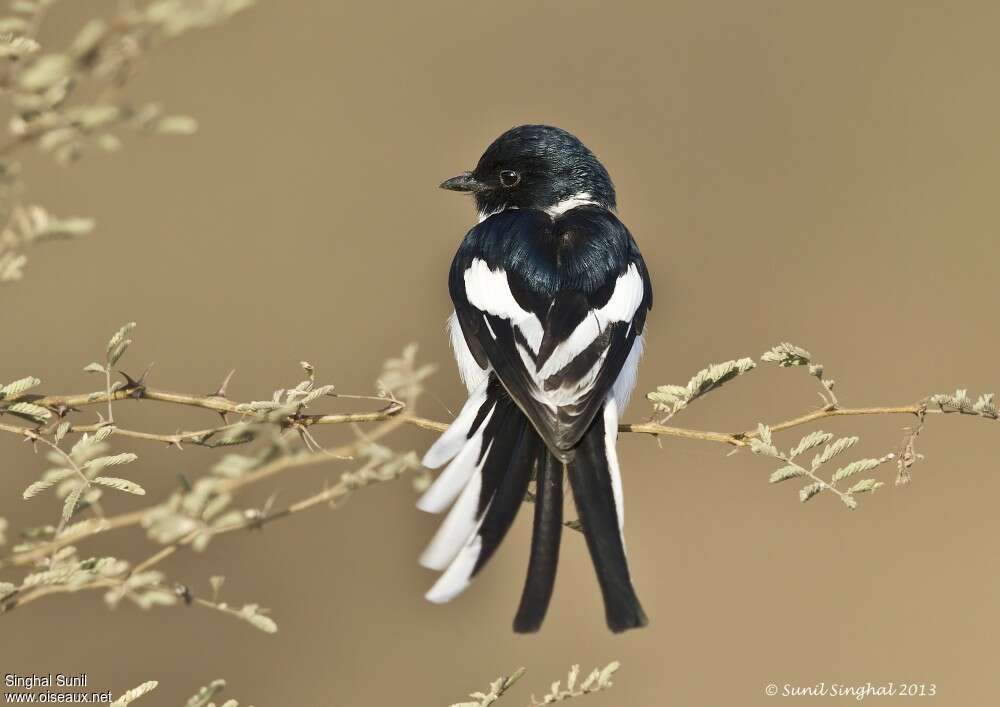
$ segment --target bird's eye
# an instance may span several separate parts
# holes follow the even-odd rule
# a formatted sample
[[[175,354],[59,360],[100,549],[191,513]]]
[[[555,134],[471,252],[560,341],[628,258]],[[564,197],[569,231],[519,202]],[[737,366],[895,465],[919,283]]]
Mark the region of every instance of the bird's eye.
[[[521,181],[521,176],[518,172],[511,170],[503,170],[499,172],[499,177],[501,185],[506,188],[510,188],[515,186]]]

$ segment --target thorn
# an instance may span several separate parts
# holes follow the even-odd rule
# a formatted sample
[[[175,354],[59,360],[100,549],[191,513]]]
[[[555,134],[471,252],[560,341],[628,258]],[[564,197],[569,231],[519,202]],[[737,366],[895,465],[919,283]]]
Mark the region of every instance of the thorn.
[[[269,515],[270,511],[277,499],[278,495],[278,491],[274,491],[266,500],[262,509],[262,513],[265,518]]]
[[[139,387],[141,383],[141,375],[140,378],[140,382],[134,379],[127,373],[123,371],[119,370],[118,373],[125,378],[125,388],[132,388]]]
[[[175,594],[183,600],[186,605],[191,605],[193,601],[194,597],[192,590],[186,585],[177,582],[174,587]]]
[[[262,530],[266,516],[260,509],[249,508],[244,511],[244,517],[246,521],[246,528],[251,531],[256,530]]]
[[[209,395],[209,397],[216,397],[225,398],[228,385],[236,372],[236,369],[231,369],[215,392]],[[223,415],[223,419],[225,419],[225,413],[220,413]]]
[[[142,398],[146,387],[145,382],[148,374],[154,364],[150,363],[136,381],[124,371],[119,370],[118,373],[125,378],[125,387],[128,391],[128,396],[137,399]]]

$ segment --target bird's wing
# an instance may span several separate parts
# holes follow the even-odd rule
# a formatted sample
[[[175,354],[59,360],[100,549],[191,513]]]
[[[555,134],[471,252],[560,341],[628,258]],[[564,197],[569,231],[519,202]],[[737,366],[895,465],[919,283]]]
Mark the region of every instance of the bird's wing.
[[[450,288],[459,324],[470,352],[481,367],[489,366],[556,456],[566,461],[606,399],[642,329],[653,295],[644,263],[628,231],[612,213],[600,207],[576,207],[557,218],[532,210],[509,210],[490,217],[469,232],[452,266]]]

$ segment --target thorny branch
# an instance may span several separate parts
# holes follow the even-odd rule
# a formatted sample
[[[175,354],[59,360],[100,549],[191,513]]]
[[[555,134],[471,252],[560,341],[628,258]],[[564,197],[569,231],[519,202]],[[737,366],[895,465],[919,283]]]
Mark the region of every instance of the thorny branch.
[[[288,420],[288,424],[305,427],[316,425],[382,422],[399,416],[406,424],[430,431],[443,432],[449,423],[411,414],[400,400],[392,400],[378,411],[317,415],[302,415]],[[798,427],[830,417],[854,416],[909,415],[920,417],[927,414],[951,413],[957,410],[928,409],[927,400],[904,405],[860,407],[826,406],[799,416],[771,424],[771,432],[778,432]],[[221,413],[238,413],[241,404],[223,397],[174,392],[134,385],[121,388],[110,395],[113,401],[136,399],[169,403],[211,410]],[[758,436],[756,428],[740,432],[711,431],[669,426],[655,421],[619,424],[619,432],[679,438],[721,443],[735,447],[747,447],[752,439]],[[237,427],[235,423],[193,431],[164,434],[115,428],[116,435],[177,445],[183,442],[210,447],[212,437]],[[108,396],[102,392],[65,395],[25,396],[22,400],[48,409],[57,416],[88,405],[108,402]],[[0,431],[20,435],[29,439],[52,433],[50,428],[0,424]],[[71,425],[67,433],[94,432],[108,423]],[[377,396],[331,394],[335,398],[386,402]]]
[[[314,367],[303,361],[307,379],[291,389],[276,391],[271,401],[237,402],[226,395],[232,371],[214,393],[204,395],[163,390],[147,386],[148,369],[136,379],[121,371],[122,380],[90,394],[48,395],[30,393],[41,381],[29,376],[0,387],[0,411],[29,424],[0,424],[0,430],[51,450],[49,459],[66,467],[51,478],[44,476],[25,491],[26,499],[73,478],[59,527],[19,546],[0,562],[0,567],[31,566],[39,570],[18,584],[0,583],[0,610],[8,611],[53,594],[105,588],[114,600],[124,595],[150,605],[177,600],[235,613],[253,623],[268,623],[255,608],[246,614],[195,595],[188,586],[167,581],[154,567],[185,548],[203,549],[213,537],[241,530],[258,529],[276,520],[341,501],[356,490],[398,477],[419,467],[413,454],[397,455],[377,442],[404,424],[436,432],[447,428],[447,423],[417,416],[414,407],[423,382],[434,367],[415,365],[415,347],[409,347],[401,358],[388,361],[378,395],[341,395],[331,385],[316,385]],[[873,491],[883,484],[868,478],[845,490],[835,488],[838,481],[896,459],[901,483],[909,478],[909,468],[920,456],[913,447],[928,414],[958,413],[997,419],[991,395],[972,402],[963,390],[901,406],[843,407],[832,393],[833,386],[805,350],[783,343],[760,358],[786,366],[807,366],[823,387],[822,407],[799,416],[742,432],[708,431],[669,426],[663,423],[695,400],[757,366],[750,358],[715,364],[696,374],[686,386],[662,386],[647,396],[662,418],[620,425],[621,432],[709,441],[769,456],[786,464],[771,476],[772,483],[800,476],[810,483],[799,493],[803,501],[829,489],[851,508],[858,506],[854,495]],[[167,501],[105,518],[94,492],[97,485],[142,494],[141,487],[122,478],[98,476],[105,467],[133,462],[135,454],[102,456],[104,440],[120,437],[162,442],[182,450],[184,444],[207,447],[243,445],[271,434],[270,443],[258,457],[237,457],[237,467],[205,478]],[[897,454],[847,464],[827,480],[818,475],[822,464],[853,445],[858,438],[844,438],[831,443],[832,435],[814,430],[789,452],[781,452],[772,444],[772,435],[830,417],[899,414],[916,416]],[[271,500],[261,509],[250,508],[217,517],[237,491],[295,469],[360,456],[366,461],[355,471],[343,474],[338,483],[277,510]],[[132,400],[155,402],[207,410],[221,415],[224,424],[211,428],[166,434],[118,428],[98,412],[98,423],[76,424],[74,418],[85,409]],[[142,524],[162,547],[132,567],[118,560],[88,567],[76,557],[74,544],[100,534]],[[307,405],[327,397],[379,403],[380,409],[369,412],[329,413],[306,412]],[[325,449],[310,435],[311,426],[351,423],[357,438],[332,449]],[[91,364],[85,369],[110,379],[110,364],[119,360],[132,341],[125,336],[135,328],[130,322],[111,338],[106,366]],[[793,460],[804,451],[829,443],[809,467]],[[58,445],[73,433],[79,436],[69,453]],[[69,525],[70,519],[87,508],[94,517]],[[102,572],[76,581],[64,581],[83,570]],[[288,444],[297,437],[305,449],[293,450]],[[363,432],[360,423],[376,424]]]

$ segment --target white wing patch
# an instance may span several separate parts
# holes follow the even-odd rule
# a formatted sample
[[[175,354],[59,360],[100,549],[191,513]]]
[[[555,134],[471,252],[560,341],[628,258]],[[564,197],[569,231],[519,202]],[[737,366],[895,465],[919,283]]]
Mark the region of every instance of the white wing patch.
[[[545,379],[561,370],[589,346],[604,330],[610,324],[616,322],[630,322],[641,304],[644,296],[644,284],[636,266],[632,263],[625,272],[616,281],[611,296],[605,305],[600,309],[591,311],[588,315],[574,330],[567,339],[558,345],[539,372],[540,378]]]
[[[464,274],[466,297],[473,306],[492,315],[506,319],[519,329],[534,352],[538,352],[543,334],[542,325],[537,316],[521,308],[512,294],[506,273],[503,269],[491,270],[485,261],[477,258],[473,260]]]
[[[624,273],[617,278],[608,301],[599,309],[592,310],[564,341],[558,344],[539,370],[532,358],[539,350],[544,333],[542,323],[536,315],[522,308],[512,293],[506,272],[502,269],[492,270],[484,260],[476,258],[464,273],[465,293],[470,304],[482,311],[509,321],[523,336],[529,347],[526,349],[519,341],[516,345],[523,367],[536,384],[530,394],[538,403],[553,411],[562,406],[573,404],[588,394],[597,380],[605,362],[607,350],[601,353],[593,366],[582,376],[555,389],[546,390],[545,381],[563,369],[590,346],[611,324],[632,321],[642,304],[645,294],[644,282],[636,264],[630,264]],[[454,314],[450,326],[453,345],[463,379],[471,390],[488,375],[473,359]],[[637,339],[614,386],[614,396],[619,409],[623,409],[635,382],[635,374],[642,348],[641,342]],[[488,333],[496,338],[488,320],[484,320]]]

